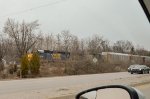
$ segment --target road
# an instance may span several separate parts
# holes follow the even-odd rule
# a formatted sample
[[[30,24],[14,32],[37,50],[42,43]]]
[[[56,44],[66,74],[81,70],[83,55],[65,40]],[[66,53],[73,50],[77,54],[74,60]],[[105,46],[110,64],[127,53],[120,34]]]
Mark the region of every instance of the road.
[[[140,86],[135,87],[142,92],[145,97],[145,99],[150,99],[150,82],[149,84],[142,85]],[[72,95],[71,96],[67,96],[56,98],[52,98],[55,99],[76,99],[74,97],[76,96]]]
[[[146,99],[150,99],[150,83],[148,84],[147,84],[135,87],[138,89],[143,93]]]
[[[74,76],[61,77],[45,78],[35,79],[19,80],[5,81],[1,81],[0,84],[0,94],[12,93],[24,91],[37,90],[51,88],[51,89],[64,87],[69,86],[67,87],[71,86],[80,85],[88,83],[91,83],[101,80],[101,81],[106,80],[110,80],[114,79],[123,78],[131,77],[131,74],[124,72],[120,72],[122,73],[114,73],[100,74],[90,75]],[[138,76],[136,75],[132,75],[132,77],[134,76]]]
[[[87,84],[91,84],[96,82],[100,82],[109,81],[117,79],[124,79],[131,78],[129,79],[141,77],[145,75],[132,75],[126,72],[120,72],[116,73],[110,73],[102,74],[86,75],[72,76],[58,77],[44,78],[30,79],[18,80],[4,81],[0,81],[0,96],[1,99],[8,99],[6,98],[2,98],[1,96],[5,96],[4,97],[11,95],[10,96],[15,93],[14,98],[17,93],[21,93],[22,94],[19,95],[23,97],[22,92],[23,93],[25,93],[29,95],[29,91],[31,93],[30,91],[36,91],[36,93],[40,93],[44,95],[46,93],[48,94],[57,90],[58,91],[63,90],[69,90],[66,88],[77,86],[83,86]],[[39,91],[41,91],[42,89],[43,93]],[[38,98],[41,99],[45,99],[43,98]],[[26,99],[28,99],[28,98],[24,98]],[[35,94],[34,92],[33,94]],[[15,97],[14,99],[16,99]]]

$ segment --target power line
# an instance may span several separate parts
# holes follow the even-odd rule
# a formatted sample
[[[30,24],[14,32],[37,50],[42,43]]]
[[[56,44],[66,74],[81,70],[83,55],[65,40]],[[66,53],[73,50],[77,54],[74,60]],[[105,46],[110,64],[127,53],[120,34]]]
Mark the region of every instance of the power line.
[[[16,12],[14,12],[0,17],[5,17],[9,16],[14,15],[25,13],[31,11],[45,7],[46,7],[58,4],[64,2],[69,1],[67,0],[58,0],[60,1],[56,1],[48,4],[42,5],[35,7],[24,10]]]

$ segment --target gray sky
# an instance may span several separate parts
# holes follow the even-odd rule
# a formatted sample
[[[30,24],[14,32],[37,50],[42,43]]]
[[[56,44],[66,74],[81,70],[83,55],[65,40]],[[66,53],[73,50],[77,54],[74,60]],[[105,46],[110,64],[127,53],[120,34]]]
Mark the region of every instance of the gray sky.
[[[24,20],[30,22],[30,21],[39,20],[40,26],[42,31],[46,33],[59,33],[63,30],[70,30],[70,32],[82,38],[92,36],[92,34],[99,34],[103,36],[107,39],[114,42],[117,40],[129,40],[133,42],[134,44],[138,44],[150,50],[150,25],[140,5],[137,0],[0,0],[0,29],[1,31],[4,24],[4,23],[7,19],[8,18],[12,18],[19,21]],[[42,7],[44,6],[42,5],[50,5],[48,6]],[[23,11],[26,11],[23,13],[19,13]],[[37,9],[30,9],[32,8],[36,8]],[[39,8],[36,7],[42,6]]]

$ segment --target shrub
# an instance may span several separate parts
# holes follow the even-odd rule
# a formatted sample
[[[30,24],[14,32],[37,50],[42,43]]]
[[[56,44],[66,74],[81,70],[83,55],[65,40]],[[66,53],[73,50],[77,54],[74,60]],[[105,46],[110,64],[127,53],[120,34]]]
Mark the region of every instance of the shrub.
[[[29,65],[31,70],[31,74],[35,75],[39,74],[40,64],[40,59],[37,53],[33,53],[33,55],[31,61],[30,60]]]
[[[28,69],[29,62],[27,56],[28,55],[24,55],[21,59],[21,71],[22,77],[26,77],[28,73],[29,67]]]
[[[30,61],[28,60],[28,56],[26,55],[23,56],[21,60],[21,71],[22,77],[31,77],[29,76],[33,75],[31,76],[39,74],[40,63],[40,59],[37,53],[33,53],[32,57]],[[30,70],[30,75],[29,73]]]

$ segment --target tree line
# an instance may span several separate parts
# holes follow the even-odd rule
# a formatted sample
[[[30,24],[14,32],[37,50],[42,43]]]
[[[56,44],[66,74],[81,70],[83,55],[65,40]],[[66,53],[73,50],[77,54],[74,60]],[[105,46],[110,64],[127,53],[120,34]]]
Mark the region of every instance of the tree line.
[[[11,60],[15,59],[20,58],[24,55],[29,52],[38,50],[39,49],[50,50],[65,51],[70,52],[72,56],[73,56],[77,55],[82,56],[90,54],[95,54],[103,52],[110,52],[124,53],[135,54],[139,55],[150,56],[150,51],[147,50],[142,47],[136,47],[131,41],[125,40],[121,40],[117,41],[113,44],[109,44],[112,42],[106,39],[102,36],[98,34],[95,34],[91,37],[84,38],[82,39],[77,36],[73,34],[68,30],[65,30],[57,34],[55,33],[42,33],[40,30],[40,26],[37,20],[32,22],[24,22],[26,21],[19,22],[12,19],[8,19],[4,25],[3,30],[2,32],[1,30],[0,41],[0,68],[2,71],[2,60],[5,56],[6,57]]]

